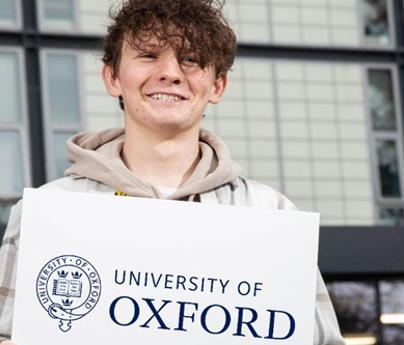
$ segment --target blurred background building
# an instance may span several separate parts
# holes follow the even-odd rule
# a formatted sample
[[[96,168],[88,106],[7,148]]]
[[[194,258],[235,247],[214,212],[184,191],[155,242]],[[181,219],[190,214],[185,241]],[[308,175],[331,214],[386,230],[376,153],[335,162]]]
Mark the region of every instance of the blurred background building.
[[[404,0],[228,0],[224,9],[239,38],[238,54],[225,99],[217,106],[208,108],[202,126],[220,135],[228,144],[234,158],[241,164],[245,176],[269,184],[284,193],[302,210],[321,212],[320,265],[337,311],[342,331],[350,344],[404,345],[404,187],[403,98],[404,74]],[[21,196],[24,186],[36,187],[61,176],[69,164],[66,160],[66,139],[77,132],[123,126],[123,116],[117,101],[106,94],[100,74],[99,42],[105,32],[111,0],[0,0],[0,238],[5,227],[10,208]]]

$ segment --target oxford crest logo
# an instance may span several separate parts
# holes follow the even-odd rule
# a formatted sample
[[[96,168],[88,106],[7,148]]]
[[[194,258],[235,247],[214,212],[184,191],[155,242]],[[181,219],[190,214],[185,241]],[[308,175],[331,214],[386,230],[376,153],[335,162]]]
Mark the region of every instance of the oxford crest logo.
[[[94,266],[86,260],[78,256],[72,255],[62,255],[51,260],[45,264],[38,275],[36,286],[37,297],[42,306],[52,318],[59,320],[59,327],[61,331],[66,332],[70,330],[72,326],[72,322],[81,319],[93,310],[99,300],[101,292],[101,281],[98,273]]]

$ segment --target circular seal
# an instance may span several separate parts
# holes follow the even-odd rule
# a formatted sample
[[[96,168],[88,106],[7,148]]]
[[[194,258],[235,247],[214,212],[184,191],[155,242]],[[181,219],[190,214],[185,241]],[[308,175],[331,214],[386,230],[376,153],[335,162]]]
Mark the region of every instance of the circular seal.
[[[71,322],[80,319],[93,310],[99,300],[101,292],[101,281],[98,272],[90,262],[78,256],[72,255],[62,255],[51,260],[45,264],[38,275],[36,286],[36,290],[38,299],[43,308],[48,312],[51,317],[60,320],[59,327],[64,333],[71,329]]]

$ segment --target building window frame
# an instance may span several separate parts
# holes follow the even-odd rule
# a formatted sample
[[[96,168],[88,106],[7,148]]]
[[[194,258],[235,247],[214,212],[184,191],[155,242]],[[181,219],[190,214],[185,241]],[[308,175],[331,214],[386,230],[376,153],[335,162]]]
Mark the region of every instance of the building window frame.
[[[401,273],[391,275],[357,275],[353,276],[347,275],[331,277],[324,276],[325,283],[329,292],[331,300],[335,306],[336,315],[340,323],[341,332],[345,339],[349,338],[358,339],[364,337],[374,337],[376,342],[373,344],[392,344],[386,340],[385,331],[391,327],[399,327],[402,331],[402,323],[390,322],[383,320],[386,315],[384,311],[387,306],[386,302],[388,297],[383,286],[390,285],[404,285],[404,277]],[[356,291],[362,291],[357,288],[363,284],[368,286],[369,291],[373,290],[374,298],[370,307],[372,316],[375,316],[372,327],[368,327],[369,333],[364,334],[362,330],[354,332],[344,329],[344,325],[350,324],[355,321],[351,316],[356,316],[363,326],[364,322],[363,317],[369,317],[369,300],[359,306],[362,308],[362,313],[355,313],[347,314],[348,318],[342,321],[341,311],[345,308],[351,308],[352,302],[355,302],[355,296],[351,291],[351,295],[346,293],[350,290],[345,290],[345,296],[342,300],[336,299],[335,290],[338,290],[338,285],[343,285],[347,284],[351,287],[357,287]],[[402,312],[402,305],[394,315],[400,316]]]
[[[12,31],[18,31],[22,29],[22,9],[21,0],[13,0],[15,1],[16,11],[16,19],[15,23],[11,24],[1,23],[0,21],[0,28],[1,30]]]
[[[84,103],[82,88],[83,88],[82,77],[82,63],[80,53],[69,50],[53,49],[43,49],[40,53],[41,76],[43,88],[42,98],[43,100],[43,118],[44,138],[46,150],[45,154],[47,179],[49,181],[54,180],[61,176],[57,176],[56,152],[55,147],[55,134],[75,134],[83,131],[85,127],[84,124],[85,119],[84,114]],[[76,92],[78,103],[78,113],[79,117],[77,123],[54,123],[51,118],[50,102],[50,98],[49,94],[50,86],[48,82],[47,66],[49,55],[68,56],[74,57],[76,61]]]
[[[60,34],[62,33],[69,34],[75,33],[79,33],[80,29],[79,24],[79,12],[77,0],[72,0],[73,12],[73,17],[72,28],[63,28],[46,24],[47,21],[44,14],[45,8],[44,0],[37,0],[36,3],[37,11],[37,15],[39,31],[44,32],[56,32]]]
[[[404,142],[403,135],[404,135],[402,119],[402,111],[399,99],[401,93],[397,66],[390,64],[378,64],[364,64],[363,68],[364,80],[365,84],[364,89],[366,102],[367,126],[369,142],[369,146],[372,169],[373,188],[374,198],[375,220],[377,224],[382,224],[380,210],[386,208],[403,209],[404,201]],[[369,102],[369,94],[368,90],[369,84],[369,70],[385,70],[391,73],[393,99],[393,104],[395,113],[396,127],[396,131],[386,131],[388,130],[378,131],[373,129],[371,109]],[[397,162],[399,173],[400,189],[401,197],[383,197],[380,179],[379,165],[377,153],[377,140],[393,140],[396,144]]]
[[[358,17],[359,15],[358,21],[360,26],[359,31],[359,40],[361,48],[368,48],[382,50],[390,50],[396,48],[397,44],[397,40],[395,27],[394,22],[395,21],[394,16],[394,5],[392,1],[386,0],[386,6],[387,6],[386,10],[388,18],[388,28],[390,40],[389,44],[379,44],[372,42],[366,41],[366,37],[364,34],[364,27],[363,4],[363,0],[357,0]]]
[[[20,137],[23,171],[23,179],[25,187],[29,187],[32,185],[31,172],[31,164],[29,146],[30,141],[29,134],[28,108],[27,99],[27,87],[25,77],[24,53],[22,49],[17,47],[8,47],[0,46],[0,53],[14,53],[17,57],[17,62],[19,69],[19,84],[20,86],[19,99],[21,103],[21,120],[17,123],[2,123],[0,119],[0,130],[10,132],[18,132]],[[14,193],[6,194],[0,193],[0,200],[5,201],[10,200],[14,201],[22,196],[22,193]]]

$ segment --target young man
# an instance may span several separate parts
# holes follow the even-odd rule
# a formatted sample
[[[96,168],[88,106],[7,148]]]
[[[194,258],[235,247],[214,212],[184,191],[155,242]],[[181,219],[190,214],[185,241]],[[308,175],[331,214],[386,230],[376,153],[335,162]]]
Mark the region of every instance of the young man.
[[[265,207],[273,209],[295,209],[292,203],[282,195],[269,187],[241,177],[238,165],[233,162],[225,145],[217,136],[200,128],[200,122],[208,103],[216,104],[221,100],[227,84],[227,73],[233,64],[237,40],[222,15],[220,3],[212,0],[129,0],[112,16],[113,22],[104,41],[104,66],[102,74],[106,88],[112,96],[118,98],[125,115],[125,129],[112,129],[97,133],[86,133],[77,135],[68,141],[68,159],[74,164],[67,170],[65,178],[49,183],[41,188],[105,194],[122,194],[139,197],[171,199],[205,203]],[[10,338],[13,307],[21,209],[21,201],[13,209],[0,253],[0,334]],[[339,332],[335,315],[322,279],[319,274],[317,285],[314,344],[345,344]]]

